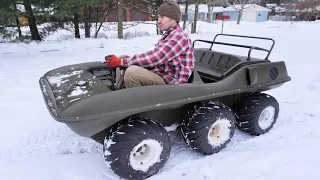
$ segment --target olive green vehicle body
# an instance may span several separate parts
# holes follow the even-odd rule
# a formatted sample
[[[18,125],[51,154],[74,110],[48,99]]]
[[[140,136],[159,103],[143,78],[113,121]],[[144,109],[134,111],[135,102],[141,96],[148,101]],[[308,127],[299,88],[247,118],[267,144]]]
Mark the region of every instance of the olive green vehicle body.
[[[106,64],[99,61],[76,64],[65,66],[49,71],[42,76],[39,81],[44,100],[49,112],[56,121],[64,123],[73,131],[79,135],[90,138],[102,143],[106,130],[119,121],[125,118],[135,115],[140,115],[153,118],[165,126],[169,126],[175,123],[179,123],[190,107],[193,103],[205,100],[210,100],[222,102],[232,108],[233,104],[243,95],[247,93],[267,91],[271,89],[276,88],[291,80],[284,61],[272,62],[269,60],[244,57],[216,51],[206,48],[195,48],[196,63],[194,71],[191,76],[188,83],[182,84],[174,84],[147,86],[114,90],[113,85],[115,77],[115,69],[106,67]]]

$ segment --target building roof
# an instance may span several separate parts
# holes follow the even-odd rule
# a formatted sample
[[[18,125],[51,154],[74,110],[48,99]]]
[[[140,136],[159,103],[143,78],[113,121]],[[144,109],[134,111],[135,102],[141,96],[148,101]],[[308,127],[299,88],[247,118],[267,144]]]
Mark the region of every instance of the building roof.
[[[271,9],[255,4],[247,4],[245,5],[243,10],[246,11],[271,11]],[[242,5],[235,5],[233,6],[232,7],[230,6],[226,8],[241,9]]]
[[[259,5],[255,4],[246,4],[244,7],[243,11],[271,11],[271,9],[263,7]],[[213,12],[234,11],[241,9],[242,5],[238,4],[224,8],[222,7],[213,7]],[[207,4],[199,4],[199,12],[202,13],[208,13],[208,8]],[[193,4],[188,6],[188,12],[194,12],[195,10],[195,5]],[[180,5],[180,8],[183,13],[184,11],[185,5]]]

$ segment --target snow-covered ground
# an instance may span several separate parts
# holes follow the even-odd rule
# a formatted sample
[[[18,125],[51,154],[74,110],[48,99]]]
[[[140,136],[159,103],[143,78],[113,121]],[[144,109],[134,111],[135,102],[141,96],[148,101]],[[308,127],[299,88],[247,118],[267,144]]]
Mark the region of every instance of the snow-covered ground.
[[[0,146],[0,179],[10,180],[15,179],[19,180],[26,179],[38,180],[55,179],[63,180],[120,179],[107,169],[102,157],[102,146],[89,139],[80,137],[72,132],[64,125],[53,120],[46,109],[37,80],[46,72],[54,68],[69,64],[101,60],[108,54],[120,55],[124,54],[131,55],[151,49],[160,37],[155,34],[155,27],[151,24],[141,24],[124,30],[138,34],[138,37],[123,40],[113,39],[116,32],[108,32],[107,28],[102,32],[109,38],[89,39],[77,39],[58,40],[62,37],[73,37],[72,32],[60,31],[47,37],[44,42],[26,44],[22,43],[18,44],[0,43],[0,113],[1,117]],[[320,163],[320,113],[319,109],[320,101],[319,41],[320,23],[304,22],[296,22],[292,25],[288,22],[242,23],[238,26],[232,21],[224,24],[224,33],[269,37],[274,39],[276,43],[269,59],[276,61],[285,61],[292,80],[281,87],[267,92],[277,98],[280,104],[280,113],[278,121],[272,130],[267,134],[257,137],[252,137],[237,131],[232,140],[224,150],[217,154],[206,156],[199,155],[186,147],[182,140],[178,131],[171,131],[173,146],[170,158],[161,172],[149,179],[153,180],[170,178],[174,179],[247,180],[310,179],[318,179]],[[199,33],[191,36],[192,40],[199,39],[212,39],[216,33],[220,33],[221,23],[215,24],[199,23]],[[244,49],[219,46],[215,46],[217,50],[244,55],[248,52]],[[230,37],[223,39],[229,42],[249,43],[265,47],[271,44],[267,42],[238,39],[230,41]],[[263,57],[266,53],[253,53],[253,56]],[[199,44],[198,48],[207,44]],[[149,36],[139,36],[146,33]]]

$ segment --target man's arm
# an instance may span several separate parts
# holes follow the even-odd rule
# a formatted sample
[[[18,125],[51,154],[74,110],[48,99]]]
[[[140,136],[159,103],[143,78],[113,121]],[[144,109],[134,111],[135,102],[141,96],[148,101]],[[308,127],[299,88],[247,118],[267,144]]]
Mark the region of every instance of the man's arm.
[[[123,58],[122,63],[123,66],[137,65],[143,67],[153,67],[155,66],[172,60],[179,56],[187,47],[187,41],[185,37],[183,35],[177,34],[178,35],[173,35],[167,42],[161,43],[152,50],[149,51],[141,54],[137,54],[130,58]]]

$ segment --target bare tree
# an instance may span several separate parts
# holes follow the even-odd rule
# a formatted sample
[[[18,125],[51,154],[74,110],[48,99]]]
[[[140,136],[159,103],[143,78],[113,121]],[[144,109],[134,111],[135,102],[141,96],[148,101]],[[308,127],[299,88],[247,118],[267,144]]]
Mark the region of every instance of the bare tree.
[[[99,26],[96,31],[94,35],[94,38],[97,38],[98,33],[100,30],[103,24],[103,23],[108,15],[110,10],[110,8],[108,8],[105,13],[101,21]]]
[[[186,24],[187,19],[188,21],[188,9],[189,3],[192,3],[194,6],[194,18],[191,29],[191,33],[196,33],[197,26],[197,22],[199,18],[199,5],[202,4],[206,4],[208,7],[208,15],[207,13],[208,18],[208,22],[212,22],[213,7],[224,4],[225,0],[191,0],[186,0],[185,2],[186,6],[185,8],[185,12],[183,16],[184,18],[184,22],[183,27],[185,30]]]
[[[305,12],[305,15],[304,20],[310,21],[313,15],[314,16],[315,16],[317,11],[317,8],[320,7],[320,0],[305,0],[303,1],[298,1],[296,4],[296,9],[297,9],[301,12]]]
[[[285,10],[286,21],[290,20],[290,17],[295,14],[296,8],[297,8],[296,6],[296,2],[299,0],[280,0],[280,3],[284,5],[283,6]]]
[[[123,4],[123,0],[119,0],[118,5],[118,37],[119,39],[123,39],[123,6],[124,8]]]
[[[194,1],[195,3],[194,18],[193,25],[191,29],[191,33],[194,34],[192,33],[196,33],[197,26],[197,22],[199,18],[199,4],[205,3],[206,0],[196,0]]]
[[[184,31],[186,27],[186,23],[188,19],[188,12],[189,0],[186,0],[185,3],[185,11],[183,15],[184,19],[182,20],[184,20],[183,25],[183,29]]]
[[[20,39],[22,37],[21,26],[20,28],[20,23],[18,15],[16,15],[16,23],[18,31],[19,37]],[[15,12],[18,12],[17,7],[16,1],[14,1],[14,8]]]
[[[216,6],[225,4],[224,1],[225,0],[206,0],[206,3],[208,7],[208,18],[207,20],[210,24],[212,21],[213,8]]]
[[[208,9],[208,18],[207,20],[210,24],[212,21],[212,17],[213,9],[215,5],[214,2],[214,0],[207,0],[206,5],[207,3]]]
[[[238,13],[237,24],[240,24],[240,21],[242,16],[243,10],[248,8],[252,6],[255,3],[259,1],[257,0],[225,0],[226,4],[234,8],[237,12]]]
[[[106,10],[104,13],[104,15],[100,22],[100,24],[96,31],[94,35],[94,38],[97,38],[98,33],[100,30],[108,15],[112,8],[113,9],[118,8],[118,12],[119,10],[122,11],[124,7],[128,8],[135,8],[135,9],[140,11],[145,14],[154,18],[151,13],[146,12],[141,8],[143,5],[141,0],[123,0],[122,5],[122,9],[119,9],[118,5],[120,4],[120,0],[110,0],[106,5]],[[118,14],[118,18],[119,16],[121,14]]]
[[[197,23],[198,18],[199,20],[199,6],[200,0],[199,0],[195,3],[194,18],[193,24],[191,30],[191,34],[192,34],[196,33]]]
[[[163,4],[163,0],[155,0],[155,6],[153,7],[155,14],[156,15],[157,15],[157,11],[159,7]],[[157,22],[156,24],[157,34],[160,35],[164,34],[163,33],[160,29],[159,25],[158,24]]]

